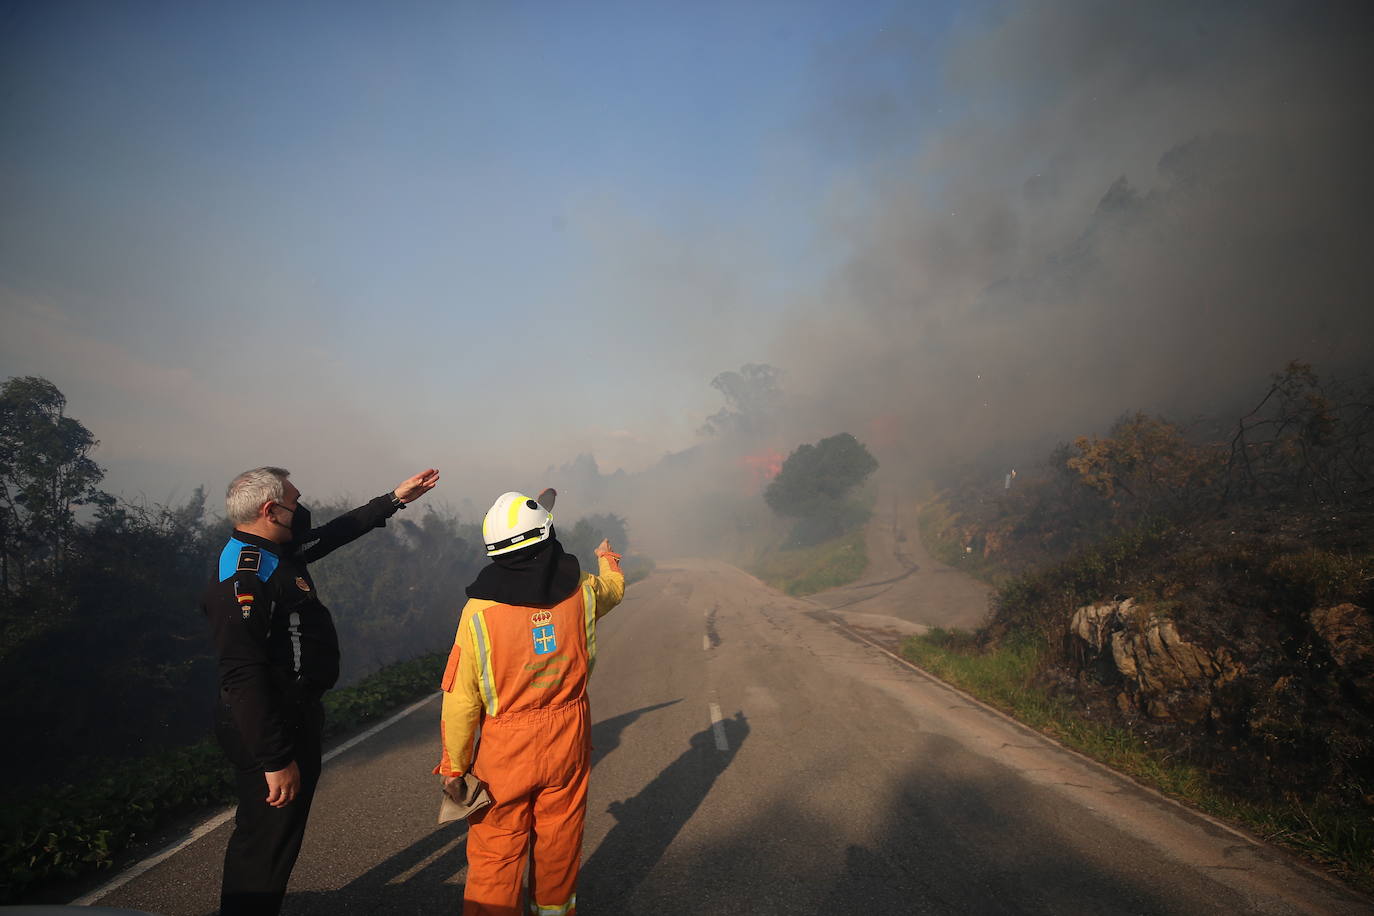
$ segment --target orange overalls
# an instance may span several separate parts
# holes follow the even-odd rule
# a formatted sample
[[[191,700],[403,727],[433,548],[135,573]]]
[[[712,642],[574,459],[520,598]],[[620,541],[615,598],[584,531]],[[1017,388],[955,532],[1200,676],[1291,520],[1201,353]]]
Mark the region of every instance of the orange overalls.
[[[435,773],[460,776],[471,762],[474,736],[480,723],[480,746],[474,772],[489,785],[494,804],[470,818],[467,843],[468,871],[464,892],[464,915],[518,916],[527,850],[533,852],[528,913],[540,916],[564,916],[574,913],[590,764],[590,722],[586,685],[595,660],[595,621],[620,602],[625,587],[617,555],[600,558],[600,576],[584,573],[575,593],[553,607],[520,607],[471,598],[464,608],[443,681],[442,759]]]

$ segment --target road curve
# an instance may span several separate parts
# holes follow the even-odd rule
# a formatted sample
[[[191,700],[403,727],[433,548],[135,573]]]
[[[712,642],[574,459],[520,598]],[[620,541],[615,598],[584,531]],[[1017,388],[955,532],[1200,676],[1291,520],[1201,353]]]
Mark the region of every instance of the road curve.
[[[1371,904],[1278,852],[1160,798],[895,661],[836,627],[814,602],[779,595],[740,570],[715,561],[665,563],[603,622],[592,692],[595,752],[579,906],[582,913],[827,913],[1367,913]],[[285,914],[432,914],[456,909],[464,875],[463,826],[436,827],[437,700],[327,764]],[[227,828],[223,826],[97,902],[175,916],[212,914]]]

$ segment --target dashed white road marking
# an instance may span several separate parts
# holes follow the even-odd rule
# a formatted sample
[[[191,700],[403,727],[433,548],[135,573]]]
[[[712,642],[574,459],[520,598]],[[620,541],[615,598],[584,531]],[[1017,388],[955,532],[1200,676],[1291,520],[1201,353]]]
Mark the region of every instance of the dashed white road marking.
[[[93,891],[71,902],[71,906],[92,906],[97,901],[150,870],[159,864],[215,830],[233,817],[236,808],[231,807],[209,818],[193,828],[187,837],[136,863],[110,881]],[[322,756],[322,763],[329,761],[358,744],[411,714],[432,701],[434,695],[430,695],[327,752]]]
[[[718,750],[723,751],[728,751],[729,747],[722,721],[722,714],[719,705],[712,702],[709,706],[715,743]]]
[[[709,634],[703,634],[703,650],[708,650],[711,648]]]

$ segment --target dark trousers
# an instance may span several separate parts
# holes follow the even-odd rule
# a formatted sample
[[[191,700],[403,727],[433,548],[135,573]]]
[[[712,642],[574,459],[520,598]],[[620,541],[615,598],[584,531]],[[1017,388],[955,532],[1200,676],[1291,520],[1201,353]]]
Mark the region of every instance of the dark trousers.
[[[226,704],[220,703],[216,724],[216,736],[235,769],[238,800],[234,829],[226,849],[221,896],[221,916],[275,916],[279,913],[289,878],[301,848],[309,811],[321,770],[321,739],[323,712],[318,700],[291,711],[289,724],[301,778],[301,790],[292,802],[278,809],[265,803],[268,790],[264,774],[245,744]]]

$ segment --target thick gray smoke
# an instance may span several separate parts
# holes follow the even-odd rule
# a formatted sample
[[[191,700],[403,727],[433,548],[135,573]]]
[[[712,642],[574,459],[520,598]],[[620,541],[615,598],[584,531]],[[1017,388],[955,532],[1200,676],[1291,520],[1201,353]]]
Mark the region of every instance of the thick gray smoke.
[[[970,35],[951,55],[938,93],[901,94],[856,105],[852,86],[825,126],[828,134],[856,139],[901,136],[892,120],[923,118],[936,106],[945,122],[937,135],[902,160],[875,146],[872,171],[857,177],[842,207],[850,264],[768,358],[790,370],[793,424],[798,440],[846,428],[873,435],[892,458],[928,465],[983,456],[1012,463],[1040,457],[1047,444],[1081,433],[1100,432],[1117,415],[1135,408],[1181,416],[1233,407],[1294,358],[1331,372],[1363,367],[1374,349],[1369,218],[1374,193],[1374,96],[1369,92],[1374,17],[1370,3],[1114,3],[1064,0],[1015,4],[992,26]],[[867,50],[899,68],[916,52],[888,41]]]
[[[943,63],[940,87],[921,85],[928,43],[897,22],[864,46],[839,49],[826,58],[844,63],[823,81],[839,86],[819,133],[867,164],[838,184],[831,220],[845,266],[808,301],[795,303],[775,342],[756,357],[784,369],[782,413],[769,435],[719,437],[606,489],[606,497],[657,550],[697,552],[766,514],[744,458],[848,430],[867,443],[883,464],[880,475],[910,480],[951,465],[985,461],[1003,469],[1042,460],[1057,441],[1100,432],[1126,411],[1146,410],[1179,419],[1238,410],[1291,360],[1309,361],[1323,372],[1351,372],[1374,364],[1370,215],[1374,197],[1374,110],[1369,52],[1374,6],[1367,3],[1102,3],[1091,0],[1009,4],[994,22],[971,26]],[[844,70],[861,59],[864,75],[851,77]],[[871,74],[888,74],[879,91]]]

